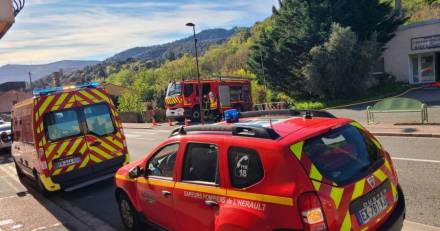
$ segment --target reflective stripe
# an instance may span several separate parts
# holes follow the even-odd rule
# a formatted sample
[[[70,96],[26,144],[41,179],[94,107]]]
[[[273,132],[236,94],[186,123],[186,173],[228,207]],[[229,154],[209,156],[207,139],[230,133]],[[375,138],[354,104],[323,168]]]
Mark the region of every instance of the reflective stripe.
[[[364,179],[357,181],[355,184],[354,190],[352,196],[352,200],[353,200],[359,197],[363,194],[365,183],[365,179]]]
[[[319,191],[321,186],[321,183],[317,181],[313,180],[312,179],[312,183],[316,191]]]
[[[343,231],[349,231],[351,228],[351,218],[349,213],[348,210],[345,216],[340,230]]]
[[[333,200],[335,204],[335,206],[338,210],[341,201],[344,190],[344,188],[332,187],[332,189],[330,195],[330,196]]]
[[[314,179],[318,181],[321,181],[323,177],[314,164],[312,164],[311,167],[310,173],[309,175],[311,179]]]
[[[373,173],[374,176],[378,178],[380,182],[382,182],[387,179],[387,177],[384,172],[380,169],[377,170],[377,171]]]
[[[297,143],[291,146],[290,148],[293,153],[294,153],[298,160],[301,160],[302,155],[302,151],[304,143],[303,141],[298,143]]]
[[[143,184],[150,184],[165,187],[174,187],[177,189],[192,191],[210,194],[250,200],[275,204],[289,206],[293,206],[293,199],[289,197],[285,197],[263,194],[250,193],[241,191],[231,190],[227,190],[223,188],[219,188],[215,186],[210,186],[193,184],[180,182],[176,182],[163,180],[139,178],[138,177],[137,182]],[[116,174],[115,179],[133,182],[136,180],[131,179],[127,176]]]
[[[194,191],[212,194],[225,196],[226,194],[226,189],[224,189],[212,186],[208,186],[191,184],[179,182],[177,182],[175,186],[176,189],[178,189]]]

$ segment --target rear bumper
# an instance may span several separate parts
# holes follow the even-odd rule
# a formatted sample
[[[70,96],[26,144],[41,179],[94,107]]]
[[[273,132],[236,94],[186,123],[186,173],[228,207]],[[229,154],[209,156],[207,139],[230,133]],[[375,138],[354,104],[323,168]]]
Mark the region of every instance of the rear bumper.
[[[389,230],[390,231],[400,231],[402,228],[406,213],[405,200],[403,193],[399,185],[398,190],[398,195],[399,195],[398,199],[398,203],[394,210],[387,220],[385,222],[378,230],[381,231]]]
[[[119,168],[123,166],[126,159],[125,155],[121,156],[113,159],[105,161],[101,163],[90,166],[67,173],[61,175],[53,176],[52,177],[53,182],[60,185],[62,190],[63,189],[74,187],[104,176],[110,174],[114,174]]]

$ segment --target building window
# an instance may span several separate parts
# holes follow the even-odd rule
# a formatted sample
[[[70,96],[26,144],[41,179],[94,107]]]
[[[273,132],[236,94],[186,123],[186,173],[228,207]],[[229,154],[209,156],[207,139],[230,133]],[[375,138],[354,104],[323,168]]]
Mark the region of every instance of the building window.
[[[410,57],[411,67],[410,73],[412,79],[412,83],[417,84],[422,83],[426,83],[435,82],[436,78],[435,71],[435,56],[432,54],[420,54],[418,55],[414,55]]]

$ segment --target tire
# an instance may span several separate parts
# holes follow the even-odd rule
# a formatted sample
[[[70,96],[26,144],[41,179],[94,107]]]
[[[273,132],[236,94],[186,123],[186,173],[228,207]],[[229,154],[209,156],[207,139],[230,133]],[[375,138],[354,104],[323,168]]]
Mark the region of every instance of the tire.
[[[37,186],[37,189],[43,196],[48,197],[53,194],[51,193],[53,192],[48,191],[45,187],[40,179],[39,174],[35,171],[34,170],[34,175]]]
[[[122,192],[118,194],[118,206],[121,219],[124,226],[127,231],[138,231],[142,230],[142,224],[131,202],[127,196],[126,194]]]
[[[200,121],[201,117],[201,113],[199,108],[197,107],[193,109],[191,113],[191,120],[192,122],[196,122]]]

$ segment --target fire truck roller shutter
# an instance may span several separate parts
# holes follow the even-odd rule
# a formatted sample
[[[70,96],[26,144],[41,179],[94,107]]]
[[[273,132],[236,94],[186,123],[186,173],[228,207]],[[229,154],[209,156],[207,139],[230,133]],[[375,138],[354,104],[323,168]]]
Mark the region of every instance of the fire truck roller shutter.
[[[226,107],[231,107],[230,102],[230,87],[226,85],[220,85],[219,88],[219,96],[220,104],[221,108]]]

